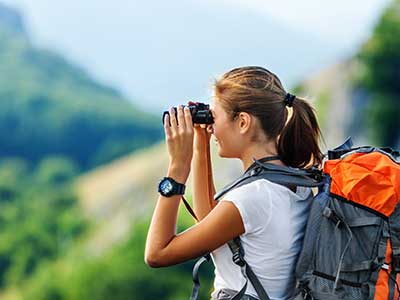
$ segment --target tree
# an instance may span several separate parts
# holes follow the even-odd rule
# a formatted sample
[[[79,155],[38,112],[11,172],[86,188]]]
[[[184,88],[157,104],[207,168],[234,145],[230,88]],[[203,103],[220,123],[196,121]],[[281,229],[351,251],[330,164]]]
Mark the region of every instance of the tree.
[[[358,57],[362,67],[361,75],[358,82],[360,86],[368,91],[370,97],[366,115],[366,123],[371,129],[374,140],[379,144],[394,147],[399,146],[400,140],[400,76],[400,0],[394,0],[383,15],[375,28],[372,36],[363,47]]]

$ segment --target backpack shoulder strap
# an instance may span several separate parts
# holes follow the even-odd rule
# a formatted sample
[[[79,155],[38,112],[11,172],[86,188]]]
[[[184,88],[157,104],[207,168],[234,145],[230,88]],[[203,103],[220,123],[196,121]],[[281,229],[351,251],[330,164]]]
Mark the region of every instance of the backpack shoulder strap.
[[[241,299],[245,292],[247,287],[248,281],[249,279],[253,286],[260,300],[270,300],[268,295],[261,283],[244,258],[244,251],[239,237],[228,242],[228,245],[233,255],[233,262],[241,267],[242,273],[245,279],[245,283],[241,289],[236,294],[231,300],[237,300]]]
[[[290,185],[308,187],[320,187],[323,183],[323,174],[321,170],[315,168],[307,169],[298,169],[269,163],[265,163],[255,160],[253,164],[243,175],[233,182],[225,187],[215,195],[215,200],[220,200],[225,194],[233,189],[259,179],[266,179],[275,183],[287,186]]]

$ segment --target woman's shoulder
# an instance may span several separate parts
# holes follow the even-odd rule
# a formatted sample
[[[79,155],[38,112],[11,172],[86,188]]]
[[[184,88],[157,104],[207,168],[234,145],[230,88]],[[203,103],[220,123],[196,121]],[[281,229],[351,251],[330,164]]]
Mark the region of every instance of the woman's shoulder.
[[[257,179],[252,181],[233,189],[226,193],[223,199],[237,198],[244,199],[250,198],[255,199],[264,199],[268,198],[267,196],[272,194],[276,188],[275,184],[265,179]]]
[[[273,182],[267,179],[263,178],[259,178],[245,184],[231,190],[230,192],[233,191],[263,191],[280,190],[283,188],[285,189],[286,187],[282,185]]]
[[[276,196],[283,197],[293,198],[295,200],[303,200],[308,198],[312,192],[310,188],[300,187],[295,188],[295,191],[293,191],[289,188],[285,186],[271,181],[263,178],[260,178],[255,180],[233,189],[227,193],[224,197],[228,199],[233,196],[236,198],[246,198],[267,199],[276,198]]]

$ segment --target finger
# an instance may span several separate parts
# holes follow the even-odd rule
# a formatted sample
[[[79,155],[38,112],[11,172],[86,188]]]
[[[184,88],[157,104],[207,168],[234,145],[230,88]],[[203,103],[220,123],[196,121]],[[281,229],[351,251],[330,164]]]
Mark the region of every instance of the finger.
[[[179,127],[182,129],[180,130],[184,130],[186,129],[186,125],[183,109],[182,105],[179,105],[177,108],[177,115]]]
[[[173,107],[169,109],[170,124],[171,124],[170,128],[172,132],[173,133],[177,131],[178,124],[177,123],[176,114],[174,109]]]
[[[197,132],[201,132],[203,128],[202,129],[201,124],[194,123],[193,126],[194,130]]]
[[[184,116],[185,120],[186,128],[188,128],[192,129],[193,127],[193,125],[191,113],[189,107],[186,106],[184,109]]]
[[[166,122],[168,122],[167,125],[170,126],[171,126],[170,121],[170,119],[169,112],[165,111],[167,112],[164,112],[163,119],[163,125],[165,128]]]
[[[170,118],[169,114],[166,114],[164,120],[164,129],[167,140],[171,135]]]

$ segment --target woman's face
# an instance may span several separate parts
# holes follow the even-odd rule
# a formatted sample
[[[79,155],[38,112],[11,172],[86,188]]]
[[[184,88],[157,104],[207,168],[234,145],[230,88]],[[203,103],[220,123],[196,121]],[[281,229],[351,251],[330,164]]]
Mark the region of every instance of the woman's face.
[[[232,120],[231,116],[224,110],[217,99],[214,99],[211,105],[211,109],[214,119],[214,124],[211,126],[217,147],[219,156],[221,157],[234,158],[240,158],[240,151],[241,147],[239,129],[237,125],[237,120]]]

